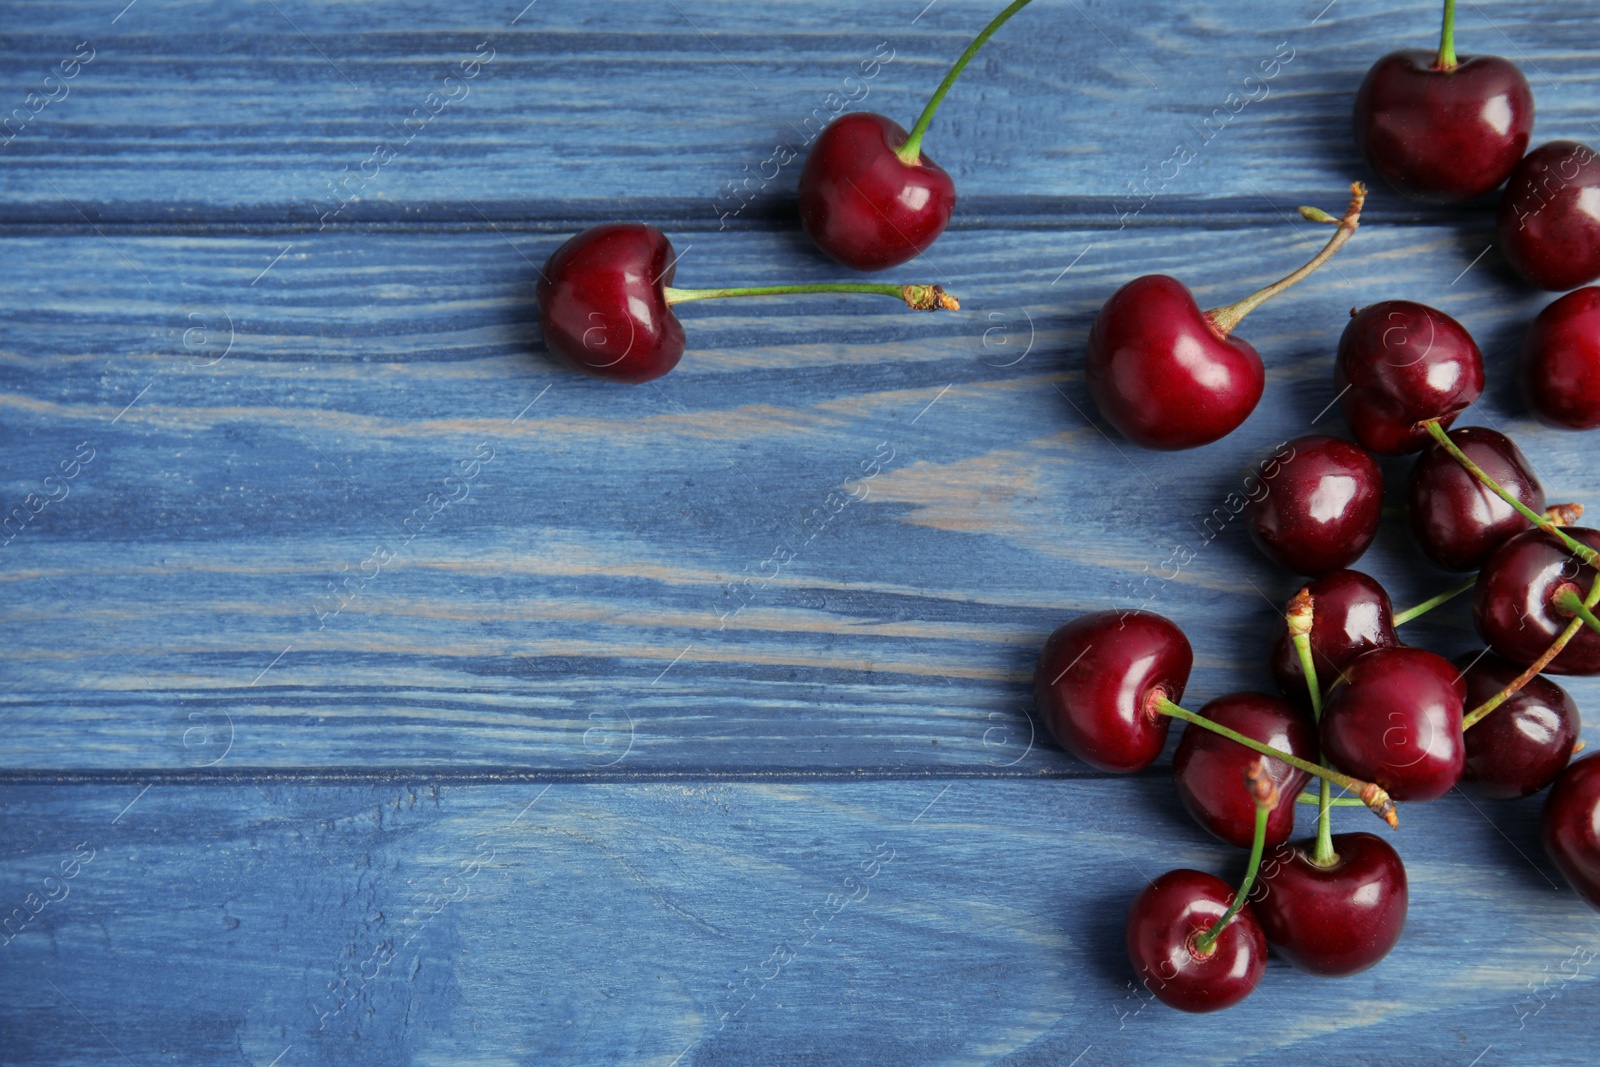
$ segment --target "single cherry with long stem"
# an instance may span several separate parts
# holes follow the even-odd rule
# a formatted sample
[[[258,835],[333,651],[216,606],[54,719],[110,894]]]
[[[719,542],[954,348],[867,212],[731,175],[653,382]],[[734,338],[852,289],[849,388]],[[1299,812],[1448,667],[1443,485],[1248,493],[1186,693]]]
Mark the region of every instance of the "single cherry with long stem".
[[[1186,727],[1173,756],[1173,782],[1183,807],[1200,826],[1224,842],[1240,847],[1250,847],[1256,811],[1254,801],[1238,787],[1242,775],[1259,761],[1282,795],[1295,797],[1308,780],[1307,773],[1267,757],[1262,757],[1209,730]],[[1316,731],[1300,712],[1284,699],[1264,693],[1242,692],[1216,697],[1199,709],[1203,717],[1306,759],[1317,759]],[[1268,821],[1266,843],[1271,848],[1291,838],[1294,828],[1294,805],[1283,804],[1273,809]]]
[[[1579,735],[1580,717],[1576,702],[1559,684],[1541,675],[1531,678],[1497,707],[1496,712],[1465,733],[1466,762],[1462,782],[1479,794],[1494,799],[1514,799],[1534,794],[1551,784],[1569,762]],[[1455,662],[1462,668],[1469,704],[1479,704],[1495,696],[1520,675],[1523,668],[1486,650],[1460,655]]]

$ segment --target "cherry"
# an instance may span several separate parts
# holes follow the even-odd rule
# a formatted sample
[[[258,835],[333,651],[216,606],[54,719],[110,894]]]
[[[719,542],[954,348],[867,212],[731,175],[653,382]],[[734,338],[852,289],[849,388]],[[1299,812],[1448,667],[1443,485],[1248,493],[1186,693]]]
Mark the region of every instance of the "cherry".
[[[956,309],[960,305],[937,286],[916,285],[830,284],[690,290],[670,288],[677,262],[671,244],[659,230],[644,224],[614,223],[592,227],[567,240],[548,259],[535,290],[546,345],[588,373],[613,380],[637,383],[660,377],[675,368],[685,350],[684,330],[671,309],[675,303],[712,298],[819,293],[861,293],[901,297],[913,310]]]
[[[1323,708],[1320,735],[1322,751],[1333,764],[1380,785],[1396,800],[1433,800],[1449,791],[1459,780],[1464,764],[1463,714],[1466,689],[1458,669],[1443,658],[1420,648],[1380,648],[1363,654],[1346,667],[1343,680],[1331,690]]]
[[[1496,56],[1455,57],[1454,44],[1454,1],[1447,0],[1439,51],[1403,50],[1387,53],[1370,68],[1358,91],[1354,112],[1355,143],[1374,170],[1400,194],[1414,199],[1444,203],[1471,200],[1495,188],[1509,175],[1527,149],[1534,121],[1534,101],[1526,79],[1513,63]]]
[[[1357,657],[1371,649],[1397,647],[1402,643],[1396,631],[1390,598],[1381,585],[1367,574],[1352,570],[1335,570],[1306,586],[1315,604],[1310,640],[1319,682],[1325,688],[1331,687]],[[1270,667],[1282,694],[1301,707],[1309,707],[1305,675],[1287,630],[1281,632],[1271,654]]]
[[[1563,296],[1541,311],[1523,342],[1517,365],[1517,376],[1522,395],[1530,410],[1542,423],[1559,428],[1582,430],[1600,427],[1600,287],[1588,286]]]
[[[1150,449],[1179,450],[1214,442],[1241,425],[1255,408],[1263,392],[1265,377],[1261,359],[1253,345],[1230,335],[1241,320],[1258,305],[1317,270],[1356,230],[1366,190],[1358,184],[1352,186],[1352,201],[1333,238],[1310,262],[1285,278],[1231,305],[1202,312],[1190,291],[1180,281],[1165,275],[1143,275],[1122,286],[1102,307],[1090,331],[1085,376],[1091,394],[1102,415],[1130,441]],[[1324,212],[1302,207],[1301,214],[1314,221],[1335,221]]]
[[[1558,777],[1545,803],[1542,813],[1541,826],[1544,848],[1571,886],[1590,906],[1600,910],[1600,752],[1572,762]]]
[[[1469,471],[1447,450],[1435,441],[1423,450],[1412,468],[1408,484],[1408,513],[1411,530],[1421,550],[1434,564],[1450,571],[1478,570],[1494,550],[1509,537],[1531,528],[1531,523]],[[1547,503],[1543,488],[1527,459],[1511,440],[1495,430],[1469,426],[1448,432],[1450,440],[1487,475],[1533,511],[1543,511]]]
[[[1515,691],[1483,719],[1465,731],[1465,766],[1462,780],[1480,794],[1495,799],[1514,799],[1531,795],[1550,785],[1567,765],[1579,734],[1580,720],[1577,704],[1561,686],[1538,674]],[[1468,706],[1481,705],[1512,684],[1522,674],[1523,668],[1486,650],[1459,656],[1454,662],[1463,670]]]
[[[1243,775],[1260,760],[1280,794],[1292,798],[1300,793],[1310,776],[1305,772],[1271,758],[1263,759],[1257,754],[1209,730],[1188,726],[1183,732],[1174,757],[1173,777],[1181,803],[1198,824],[1219,839],[1242,848],[1251,845],[1256,809],[1251,797],[1238,787]],[[1307,718],[1281,698],[1259,693],[1243,692],[1215,698],[1200,709],[1199,715],[1270,745],[1311,761],[1318,759],[1315,731]],[[1272,847],[1286,841],[1294,830],[1294,804],[1277,804],[1268,818],[1265,842]]]
[[[1564,647],[1539,669],[1554,674],[1590,675],[1600,673],[1600,634],[1574,618],[1576,606],[1570,598],[1590,590],[1597,577],[1594,565],[1579,562],[1571,550],[1556,534],[1543,530],[1529,530],[1505,541],[1488,559],[1479,574],[1474,594],[1474,614],[1479,633],[1494,651],[1517,664],[1530,665],[1541,659],[1566,630],[1573,629]],[[1600,550],[1600,530],[1570,527],[1564,533],[1589,549]]]
[[[1559,292],[1600,280],[1600,161],[1591,147],[1574,141],[1553,141],[1536,149],[1523,158],[1511,175],[1500,204],[1496,230],[1500,253],[1525,280],[1540,288]]]
[[[955,185],[949,174],[921,152],[922,139],[940,103],[958,76],[991,35],[1030,0],[1015,0],[994,18],[959,57],[909,132],[891,119],[875,113],[851,113],[834,120],[818,136],[807,157],[799,181],[799,209],[802,226],[820,250],[846,266],[865,271],[885,269],[906,262],[928,248],[946,228],[956,203]]]
[[[1340,339],[1335,365],[1335,386],[1346,422],[1360,445],[1380,455],[1400,455],[1422,449],[1430,436],[1415,424],[1427,419],[1437,419],[1446,427],[1481,394],[1485,380],[1482,358],[1478,346],[1458,321],[1435,309],[1412,301],[1393,300],[1380,302],[1354,312]]]
[[[1268,944],[1249,905],[1245,904],[1222,930],[1209,954],[1199,954],[1195,942],[1227,912],[1235,890],[1215,876],[1195,870],[1181,869],[1166,872],[1147,885],[1133,900],[1126,921],[1126,942],[1129,958],[1139,979],[1157,999],[1174,1008],[1195,1013],[1225,1009],[1244,1000],[1256,988],[1265,969]]]
[[[1287,443],[1292,452],[1269,477],[1263,474],[1264,494],[1249,499],[1243,510],[1251,539],[1268,559],[1295,573],[1316,576],[1346,567],[1363,554],[1375,537],[1382,512],[1383,480],[1376,460],[1359,446],[1327,435],[1307,435]]]
[[[1391,951],[1402,933],[1408,907],[1408,884],[1404,866],[1397,852],[1381,838],[1366,832],[1333,835],[1331,841],[1335,854],[1327,867],[1314,862],[1314,842],[1309,840],[1279,847],[1264,863],[1251,903],[1265,936],[1278,954],[1297,969],[1321,976],[1346,976],[1371,968]]]

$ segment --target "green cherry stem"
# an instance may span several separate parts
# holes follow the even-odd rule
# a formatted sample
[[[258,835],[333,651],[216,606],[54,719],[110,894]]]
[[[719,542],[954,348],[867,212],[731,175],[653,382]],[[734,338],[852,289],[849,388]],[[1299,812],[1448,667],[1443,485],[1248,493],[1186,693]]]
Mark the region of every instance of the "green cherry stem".
[[[1245,904],[1252,889],[1262,857],[1269,814],[1276,808],[1279,798],[1277,787],[1265,770],[1264,762],[1258,759],[1246,772],[1246,782],[1256,806],[1254,834],[1246,874],[1226,911],[1214,924],[1195,939],[1194,948],[1196,955],[1203,958],[1210,955],[1214,950],[1216,940]]]
[[[1600,633],[1600,620],[1579,594],[1575,586],[1567,585],[1560,588],[1552,598],[1551,603],[1561,613],[1582,621],[1592,629]]]
[[[1574,617],[1543,654],[1501,690],[1463,716],[1463,730],[1468,729],[1497,708],[1539,674],[1560,652],[1587,623],[1584,619],[1574,613]],[[1596,576],[1588,594],[1578,606],[1592,613],[1596,605],[1600,603],[1600,575]]]
[[[1385,790],[1376,784],[1359,780],[1330,768],[1320,766],[1256,740],[1175,704],[1156,688],[1147,699],[1147,711],[1176,718],[1221,735],[1260,754],[1265,755],[1313,775],[1330,781],[1356,796],[1370,809],[1395,828],[1399,825],[1394,803]]]
[[[1333,256],[1356,232],[1367,191],[1361,182],[1351,184],[1351,201],[1343,218],[1336,218],[1318,208],[1302,207],[1298,209],[1301,215],[1309,221],[1335,224],[1339,228],[1320,252],[1296,271],[1234,303],[1206,311],[1203,316],[1220,336],[1227,337],[1248,314],[1261,304],[1312,274]]]
[[[1308,588],[1302,588],[1291,601],[1287,615],[1288,632],[1299,659],[1306,683],[1315,721],[1320,724],[1322,712],[1320,684],[1311,647],[1310,636],[1314,619],[1314,600]],[[1319,805],[1317,841],[1312,861],[1317,866],[1327,868],[1333,866],[1338,859],[1331,842],[1331,788],[1328,780],[1323,778],[1319,780],[1318,801]]]
[[[663,291],[668,305],[710,299],[820,293],[845,293],[889,296],[901,299],[913,310],[959,310],[959,301],[937,285],[904,285],[865,283],[823,283],[812,284],[709,289],[682,289],[665,287]]]
[[[1393,615],[1392,622],[1397,627],[1409,622],[1460,595],[1473,589],[1477,580],[1475,576],[1431,598]]]
[[[917,166],[921,158],[920,146],[925,133],[945,95],[971,60],[993,34],[1017,12],[1027,5],[1032,0],[1014,0],[992,20],[974,39],[952,67],[934,93],[911,129],[905,142],[896,152],[899,159],[908,166]]]
[[[1440,45],[1433,69],[1440,71],[1451,71],[1458,65],[1454,44],[1455,0],[1445,0],[1440,42]]]
[[[1356,797],[1337,797],[1329,800],[1330,807],[1365,807],[1364,803]],[[1296,796],[1295,803],[1307,805],[1320,805],[1322,801],[1318,794],[1303,793]]]

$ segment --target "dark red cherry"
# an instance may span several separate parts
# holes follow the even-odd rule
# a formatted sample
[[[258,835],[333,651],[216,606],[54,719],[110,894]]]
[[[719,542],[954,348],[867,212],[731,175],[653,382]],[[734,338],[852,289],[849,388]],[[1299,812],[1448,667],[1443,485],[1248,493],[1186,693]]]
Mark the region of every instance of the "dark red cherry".
[[[1357,832],[1332,836],[1337,862],[1326,868],[1314,864],[1315,840],[1281,846],[1264,860],[1250,899],[1266,937],[1278,954],[1297,969],[1321,976],[1335,977],[1351,975],[1369,968],[1388,955],[1402,934],[1408,907],[1408,884],[1404,866],[1397,852],[1385,841],[1371,833]]]
[[[1395,801],[1427,801],[1443,795],[1459,782],[1464,762],[1462,723],[1466,690],[1458,669],[1442,657],[1421,649],[1401,647],[1377,649],[1354,659],[1324,704],[1320,735],[1323,754],[1338,768],[1384,787]]]
[[[1493,55],[1463,57],[1453,69],[1439,70],[1435,52],[1411,48],[1386,54],[1370,68],[1358,91],[1353,114],[1356,145],[1371,166],[1393,189],[1412,199],[1443,203],[1471,200],[1501,185],[1527,149],[1534,121],[1534,101],[1527,80],[1513,63]]]
[[[1247,849],[1253,844],[1257,807],[1252,794],[1239,786],[1252,766],[1260,760],[1282,799],[1269,813],[1265,841],[1269,847],[1286,841],[1294,830],[1294,799],[1311,776],[1274,758],[1265,758],[1218,734],[1189,725],[1184,729],[1174,757],[1173,777],[1181,803],[1199,825],[1223,841]],[[1261,693],[1241,692],[1215,698],[1200,709],[1200,715],[1264,743],[1314,763],[1318,760],[1315,729],[1308,718],[1281,698]]]
[[[1541,822],[1544,848],[1571,886],[1590,906],[1600,910],[1600,752],[1572,762],[1558,777],[1544,805]]]
[[[1514,799],[1534,794],[1552,783],[1569,761],[1579,733],[1580,717],[1576,703],[1561,686],[1539,674],[1478,722],[1465,730],[1465,765],[1462,780],[1476,792],[1492,799]],[[1475,708],[1500,692],[1523,672],[1523,668],[1486,650],[1456,657],[1467,687],[1466,707]]]
[[[1557,292],[1600,280],[1600,160],[1589,146],[1573,141],[1554,141],[1537,148],[1524,157],[1512,173],[1501,200],[1497,224],[1497,240],[1502,254],[1521,276],[1535,286]]]
[[[1600,428],[1600,287],[1591,286],[1574,291],[1550,304],[1537,316],[1520,350],[1516,376],[1528,409],[1543,423],[1558,428],[1581,430]]]
[[[878,114],[861,112],[842,115],[827,126],[813,144],[799,179],[799,207],[802,226],[818,247],[838,262],[859,270],[882,270],[908,261],[930,246],[946,227],[956,203],[955,185],[949,174],[920,152],[916,164],[904,163],[895,152],[907,141],[907,131],[893,120]]]
[[[1313,599],[1313,623],[1309,637],[1320,686],[1329,690],[1352,661],[1371,649],[1397,647],[1402,643],[1393,624],[1393,608],[1388,594],[1376,580],[1359,571],[1339,569],[1307,585]],[[1285,626],[1279,624],[1279,636],[1271,654],[1270,667],[1281,692],[1299,707],[1310,708],[1309,695],[1300,660]]]
[[[1408,516],[1414,538],[1425,555],[1440,568],[1465,572],[1479,569],[1496,548],[1511,536],[1533,527],[1531,523],[1469,472],[1435,440],[1421,452],[1411,470],[1408,485]],[[1490,477],[1534,512],[1543,512],[1546,506],[1545,492],[1527,459],[1510,439],[1495,430],[1468,426],[1448,432],[1451,441]]]
[[[1270,476],[1263,472],[1263,494],[1249,498],[1243,511],[1252,540],[1268,559],[1295,573],[1314,576],[1349,566],[1364,553],[1376,534],[1382,511],[1383,484],[1381,471],[1373,457],[1357,445],[1331,436],[1307,435],[1287,443],[1292,452]]]
[[[1426,431],[1415,427],[1420,420],[1438,418],[1445,428],[1481,394],[1485,380],[1481,354],[1474,340],[1456,320],[1433,308],[1412,301],[1392,300],[1373,304],[1356,312],[1341,335],[1335,365],[1335,384],[1344,417],[1358,443],[1379,455],[1397,455],[1418,451],[1432,440]]]
[[[1183,632],[1166,617],[1144,611],[1105,611],[1077,617],[1052,633],[1042,649],[1034,683],[1037,709],[1052,737],[1066,750],[1100,770],[1124,772],[1142,769],[1161,755],[1172,719],[1149,709],[1150,696],[1158,690],[1175,703],[1180,701],[1192,666],[1193,652]]]
[[[676,367],[685,349],[684,330],[666,302],[665,288],[671,284],[676,267],[672,247],[662,232],[645,224],[619,223],[594,226],[567,240],[549,257],[535,289],[545,344],[584,371],[607,379],[638,383],[660,377]]]
[[[1196,870],[1180,869],[1166,872],[1147,885],[1132,901],[1126,920],[1126,943],[1129,958],[1138,979],[1157,999],[1174,1008],[1193,1013],[1221,1010],[1243,1001],[1256,987],[1265,968],[1267,950],[1264,936],[1249,904],[1245,904],[1218,936],[1209,955],[1199,956],[1194,941],[1221,917],[1231,903],[1235,890],[1214,876]]]
[[[1529,666],[1544,653],[1572,619],[1553,605],[1552,598],[1564,588],[1575,587],[1580,594],[1586,594],[1595,578],[1595,569],[1579,562],[1556,537],[1539,530],[1529,530],[1506,541],[1491,555],[1480,572],[1474,592],[1474,614],[1479,633],[1494,651],[1515,663]],[[1582,626],[1563,650],[1544,668],[1544,673],[1576,675],[1600,674],[1600,633]],[[1600,530],[1574,527],[1564,531],[1576,540],[1600,551]]]

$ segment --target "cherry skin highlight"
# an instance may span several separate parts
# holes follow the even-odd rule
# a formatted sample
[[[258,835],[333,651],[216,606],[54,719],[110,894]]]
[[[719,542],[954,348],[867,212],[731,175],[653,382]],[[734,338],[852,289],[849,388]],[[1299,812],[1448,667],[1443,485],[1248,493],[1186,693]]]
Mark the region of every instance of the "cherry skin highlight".
[[[1447,570],[1462,572],[1478,570],[1497,547],[1513,535],[1532,528],[1532,524],[1474,476],[1437,442],[1431,442],[1419,455],[1410,473],[1407,492],[1409,522],[1415,541],[1432,563]],[[1546,493],[1527,459],[1511,440],[1495,430],[1468,426],[1448,432],[1451,441],[1490,477],[1534,512],[1545,511]]]
[[[1051,633],[1041,652],[1034,683],[1037,710],[1050,734],[1064,749],[1100,770],[1123,772],[1139,770],[1153,762],[1163,750],[1172,719],[1149,709],[1150,696],[1157,690],[1175,703],[1180,701],[1192,667],[1193,651],[1181,630],[1164,616],[1144,611],[1105,611],[1077,617]]]
[[[1462,782],[1479,794],[1492,799],[1514,799],[1531,795],[1549,786],[1568,764],[1581,727],[1578,706],[1565,689],[1539,674],[1464,733],[1466,756]],[[1488,651],[1460,655],[1455,661],[1462,670],[1467,689],[1467,707],[1476,707],[1500,692],[1523,672],[1523,668]]]
[[[1600,287],[1589,286],[1565,295],[1540,311],[1522,344],[1517,365],[1517,379],[1522,395],[1531,412],[1545,425],[1563,429],[1580,430],[1600,428]]]
[[[1257,808],[1253,797],[1239,786],[1249,769],[1259,760],[1284,801],[1273,808],[1268,817],[1265,841],[1268,848],[1286,842],[1294,830],[1294,804],[1291,799],[1300,793],[1311,775],[1269,757],[1264,757],[1216,733],[1189,725],[1183,732],[1172,763],[1174,782],[1182,805],[1202,828],[1229,844],[1248,849],[1253,843]],[[1315,729],[1304,715],[1280,698],[1262,693],[1240,692],[1216,698],[1201,708],[1198,714],[1273,747],[1315,763],[1318,757]]]
[[[1382,473],[1372,456],[1355,444],[1325,435],[1308,435],[1289,442],[1293,452],[1270,477],[1262,476],[1266,492],[1249,500],[1243,510],[1250,536],[1263,555],[1284,568],[1300,574],[1316,576],[1347,567],[1364,553],[1376,534],[1382,511]]]
[[[1524,157],[1513,172],[1501,200],[1496,229],[1500,252],[1517,272],[1533,286],[1558,292],[1600,280],[1600,160],[1592,148],[1575,141],[1554,141],[1538,148]]]
[[[1482,358],[1477,344],[1457,321],[1440,311],[1411,301],[1393,300],[1373,304],[1356,312],[1341,335],[1335,365],[1335,388],[1346,422],[1360,445],[1379,455],[1399,455],[1420,450],[1432,440],[1416,423],[1437,417],[1445,428],[1481,394],[1485,381]]]
[[[1546,800],[1541,817],[1542,839],[1546,852],[1572,887],[1591,907],[1600,910],[1600,752],[1572,762],[1559,776]]]
[[[1315,852],[1314,839],[1280,847],[1264,860],[1251,903],[1267,940],[1281,957],[1298,969],[1320,976],[1341,977],[1363,972],[1384,958],[1394,947],[1402,933],[1408,908],[1408,883],[1404,866],[1397,852],[1384,840],[1368,832],[1337,834],[1331,837],[1337,860],[1331,867],[1319,867],[1310,859]]]
[[[1572,619],[1557,609],[1551,599],[1564,587],[1575,587],[1580,594],[1587,594],[1595,577],[1595,569],[1579,562],[1556,537],[1534,528],[1505,541],[1484,564],[1474,590],[1474,616],[1480,636],[1496,652],[1515,663],[1529,665],[1541,656]],[[1600,633],[1583,626],[1543,671],[1550,674],[1591,675],[1600,673]],[[1564,531],[1578,541],[1600,551],[1600,530],[1572,527]]]
[[[1318,680],[1324,690],[1330,689],[1357,657],[1373,649],[1398,647],[1402,643],[1394,625],[1392,604],[1386,591],[1376,580],[1357,570],[1338,570],[1326,575],[1307,585],[1314,602],[1313,622],[1309,637]],[[1309,710],[1310,704],[1306,680],[1298,655],[1285,626],[1278,625],[1279,635],[1271,653],[1270,667],[1281,692],[1295,705]]]
[[[1466,690],[1458,669],[1440,656],[1419,648],[1384,648],[1365,653],[1348,666],[1343,680],[1333,689],[1324,705],[1320,736],[1323,754],[1336,766],[1360,778],[1380,784],[1397,801],[1427,801],[1440,797],[1458,783],[1464,766],[1463,712]]]
[[[1265,968],[1267,944],[1250,905],[1246,903],[1219,935],[1209,955],[1198,956],[1194,941],[1223,915],[1232,900],[1235,888],[1204,872],[1180,868],[1163,874],[1147,885],[1132,901],[1124,929],[1128,956],[1138,980],[1166,1005],[1191,1013],[1210,1012],[1230,1007],[1246,998],[1256,987]]]

